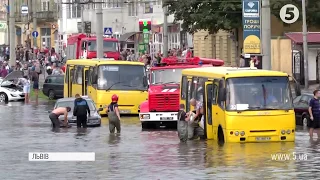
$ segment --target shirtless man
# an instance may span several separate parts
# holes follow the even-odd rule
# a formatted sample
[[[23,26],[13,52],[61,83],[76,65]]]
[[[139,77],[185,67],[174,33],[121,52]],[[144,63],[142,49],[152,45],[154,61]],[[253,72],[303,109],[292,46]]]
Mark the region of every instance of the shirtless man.
[[[60,107],[55,109],[54,109],[49,116],[49,118],[50,118],[52,122],[53,128],[60,128],[60,124],[59,117],[60,115],[64,115],[64,125],[67,126],[68,122],[68,112],[72,111],[70,107]]]

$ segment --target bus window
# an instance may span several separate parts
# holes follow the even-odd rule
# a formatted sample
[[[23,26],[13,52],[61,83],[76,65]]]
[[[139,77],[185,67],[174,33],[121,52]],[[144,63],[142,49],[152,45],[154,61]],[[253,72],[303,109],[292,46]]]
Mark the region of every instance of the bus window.
[[[191,88],[192,82],[190,81],[186,82],[188,83],[187,86],[187,94],[186,107],[186,111],[189,112],[190,111],[190,107],[191,93]]]
[[[203,98],[204,88],[205,79],[203,78],[199,78],[198,80],[196,92],[196,100],[202,102],[203,102]]]
[[[94,84],[96,88],[98,81],[98,67],[97,66],[93,68],[92,77],[91,75],[92,81],[91,80],[93,86]]]
[[[222,99],[222,95],[219,95],[218,98],[218,104],[223,110],[225,107],[225,103]],[[224,80],[220,80],[219,83],[219,89],[218,93],[225,92],[223,91],[224,85]]]
[[[90,82],[92,82],[93,68],[94,67],[90,67],[89,69],[88,78],[88,85],[89,85],[93,84]]]
[[[70,67],[68,64],[66,71],[65,79],[65,83],[68,83],[69,82],[69,78],[70,72],[69,74]]]
[[[181,92],[181,99],[184,100],[186,99],[186,95],[188,86],[188,80],[186,76],[184,76],[182,77],[182,81],[181,85],[182,83]]]
[[[196,95],[197,89],[198,78],[197,77],[193,77],[192,79],[191,90],[191,99],[196,99]]]
[[[76,69],[75,77],[74,80],[75,78],[75,83],[78,84],[82,85],[80,84],[82,84],[83,72],[83,66],[77,66]]]
[[[218,90],[218,86],[215,84],[213,84],[212,93],[212,104],[215,105],[217,104],[217,100]]]

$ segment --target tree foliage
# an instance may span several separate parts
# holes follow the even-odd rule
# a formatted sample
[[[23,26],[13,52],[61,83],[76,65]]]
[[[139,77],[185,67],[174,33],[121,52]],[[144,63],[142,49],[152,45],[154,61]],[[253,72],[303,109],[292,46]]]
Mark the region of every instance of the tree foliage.
[[[219,30],[231,31],[242,26],[242,0],[166,0],[164,4],[168,6],[168,12],[174,15],[176,21],[182,21],[182,28],[188,32],[193,33],[199,30],[207,30],[211,33],[215,33]],[[307,13],[307,22],[309,26],[313,26],[320,27],[320,0],[308,0]],[[281,7],[286,4],[295,4],[300,10],[300,18],[301,16],[301,0],[271,0],[270,5],[271,9],[271,13],[280,19],[279,14]]]

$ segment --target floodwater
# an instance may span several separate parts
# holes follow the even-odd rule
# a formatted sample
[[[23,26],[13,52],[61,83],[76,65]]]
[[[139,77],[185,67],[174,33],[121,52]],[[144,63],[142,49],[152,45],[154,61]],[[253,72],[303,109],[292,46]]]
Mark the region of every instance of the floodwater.
[[[142,131],[137,117],[126,117],[122,119],[122,135],[109,135],[107,119],[103,118],[102,127],[90,128],[85,132],[77,132],[75,127],[62,130],[58,133],[51,130],[47,111],[52,108],[53,104],[25,105],[19,102],[14,102],[6,105],[0,105],[0,119],[1,123],[0,130],[0,179],[18,180],[57,180],[90,179],[94,180],[117,179],[157,180],[176,179],[284,179],[316,178],[320,168],[319,153],[320,141],[309,141],[307,130],[302,128],[298,129],[295,143],[267,143],[231,144],[219,145],[213,141],[195,141],[184,144],[179,142],[176,131]],[[28,162],[28,152],[96,152],[96,162]],[[272,159],[271,155],[279,153],[288,154],[296,153],[297,160],[277,161]]]

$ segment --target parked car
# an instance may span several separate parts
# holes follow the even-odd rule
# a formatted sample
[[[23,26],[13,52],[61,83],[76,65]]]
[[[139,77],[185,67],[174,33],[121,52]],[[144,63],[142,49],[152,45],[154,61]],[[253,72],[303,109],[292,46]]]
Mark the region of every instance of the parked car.
[[[22,71],[13,71],[4,78],[0,78],[0,102],[6,102],[11,101],[24,100],[25,96],[23,92],[23,88],[19,86],[18,86],[13,82],[18,80],[18,78],[22,78],[23,76],[23,75]]]
[[[310,117],[308,112],[309,104],[310,100],[312,99],[314,95],[311,93],[302,93],[301,96],[298,96],[294,98],[293,102],[295,114],[296,120],[296,124],[298,125],[307,126],[310,120]]]
[[[50,99],[62,98],[63,96],[64,80],[64,76],[62,75],[49,75],[51,76],[47,76],[43,85],[43,89],[42,90],[44,95],[45,95]]]
[[[99,115],[99,111],[101,111],[104,109],[102,108],[97,109],[94,102],[89,98],[87,97],[83,97],[87,102],[89,106],[90,110],[90,117],[88,117],[87,124],[89,126],[101,126],[101,116]],[[76,117],[73,116],[74,102],[75,98],[61,98],[63,99],[58,99],[56,103],[55,104],[54,109],[58,108],[59,107],[71,107],[71,110],[68,115],[68,122],[71,124],[76,124]],[[64,120],[64,117],[60,115],[59,119],[61,122],[62,124]]]

